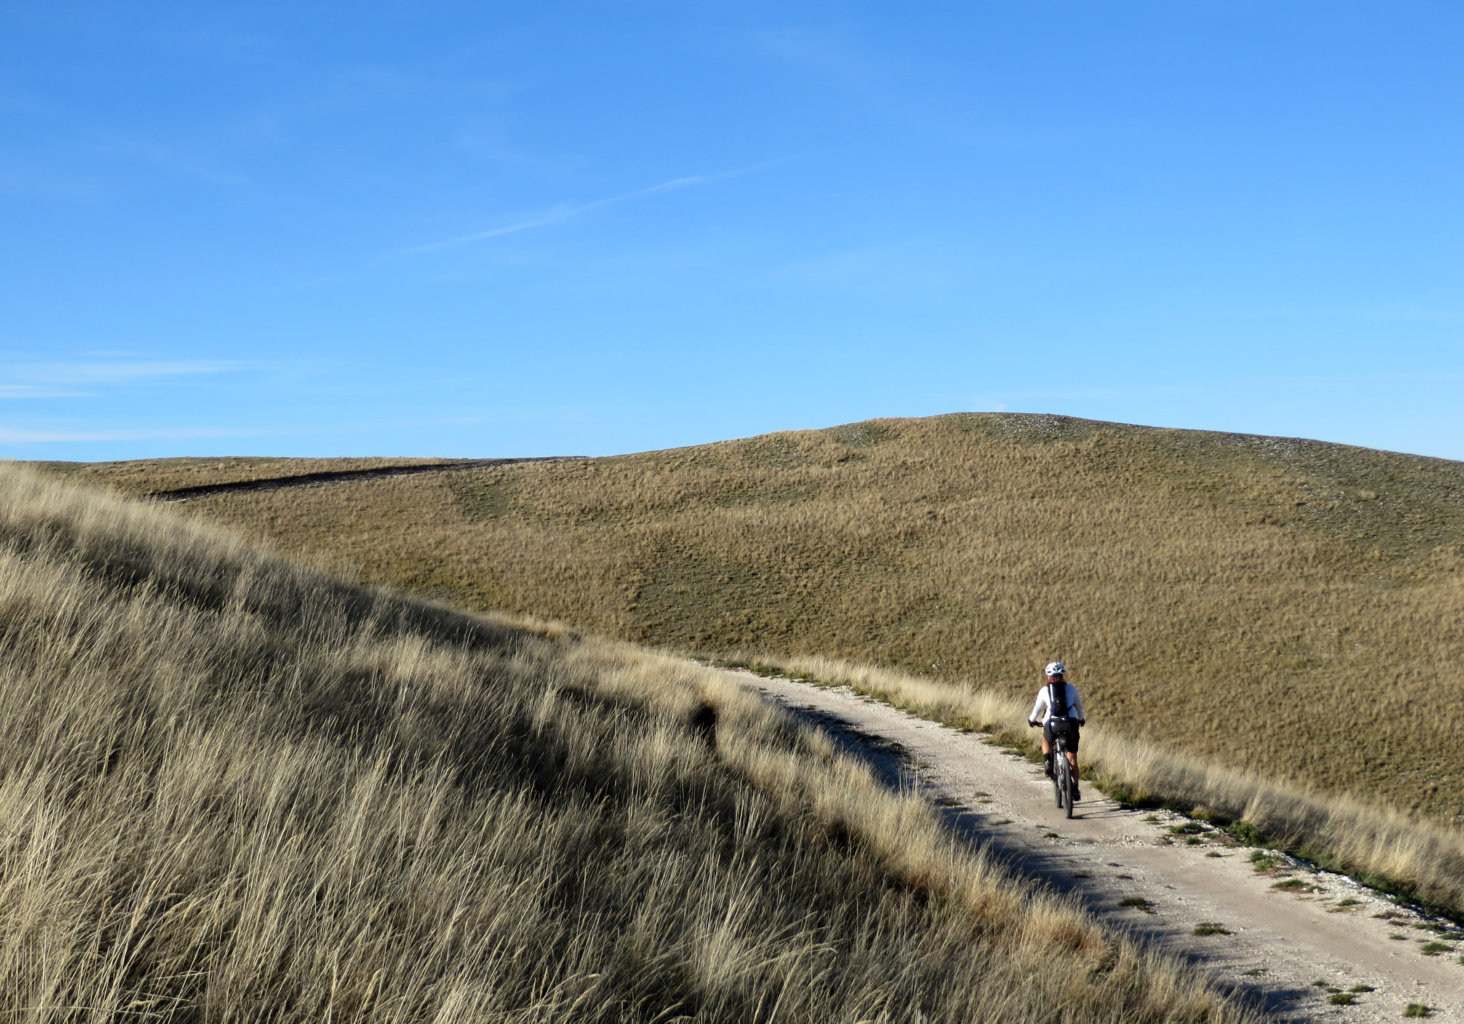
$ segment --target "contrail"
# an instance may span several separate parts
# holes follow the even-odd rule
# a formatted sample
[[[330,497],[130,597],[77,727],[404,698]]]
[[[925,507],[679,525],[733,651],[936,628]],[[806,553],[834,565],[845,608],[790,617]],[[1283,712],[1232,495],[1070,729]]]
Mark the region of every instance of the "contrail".
[[[466,244],[537,228],[565,222],[593,209],[632,201],[659,193],[712,183],[757,172],[788,161],[790,156],[713,174],[679,177],[652,186],[574,206],[559,207],[539,217],[484,231],[425,244],[406,249],[405,253],[422,253]]]

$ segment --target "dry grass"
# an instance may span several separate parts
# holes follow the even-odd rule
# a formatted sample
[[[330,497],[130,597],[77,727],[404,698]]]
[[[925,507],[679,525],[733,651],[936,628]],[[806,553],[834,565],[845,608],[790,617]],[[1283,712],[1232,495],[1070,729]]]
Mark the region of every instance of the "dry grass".
[[[1240,1022],[1248,1018],[1176,966],[1146,958],[1061,904],[1029,892],[952,844],[920,802],[881,790],[866,772],[725,680],[671,659],[611,644],[548,636],[318,577],[155,510],[77,493],[6,466],[0,473],[0,1014],[25,1021],[767,1021]]]
[[[1464,607],[1464,465],[1309,442],[1141,428],[1037,416],[960,415],[913,421],[884,421],[613,459],[509,467],[311,490],[222,496],[187,504],[189,515],[224,521],[284,546],[360,567],[365,580],[400,585],[476,608],[542,616],[634,641],[715,655],[739,649],[880,664],[1025,700],[1042,664],[1056,655],[1072,665],[1096,719],[1126,733],[1164,738],[1174,748],[1336,794],[1363,793],[1391,806],[1459,824],[1464,810],[1464,766],[1453,754],[1453,738],[1464,729],[1464,636],[1456,627]],[[134,470],[125,465],[89,470],[96,480]]]

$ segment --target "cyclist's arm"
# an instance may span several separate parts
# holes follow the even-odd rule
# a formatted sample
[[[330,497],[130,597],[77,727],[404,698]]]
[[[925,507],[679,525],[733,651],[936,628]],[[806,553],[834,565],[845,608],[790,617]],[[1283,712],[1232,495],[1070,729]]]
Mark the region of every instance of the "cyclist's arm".
[[[1039,692],[1035,703],[1028,717],[1029,722],[1045,723],[1047,713],[1050,708],[1050,703],[1045,686]]]
[[[1086,716],[1084,712],[1082,701],[1080,696],[1075,687],[1070,687],[1072,694],[1071,709],[1075,718],[1081,722],[1085,720]]]

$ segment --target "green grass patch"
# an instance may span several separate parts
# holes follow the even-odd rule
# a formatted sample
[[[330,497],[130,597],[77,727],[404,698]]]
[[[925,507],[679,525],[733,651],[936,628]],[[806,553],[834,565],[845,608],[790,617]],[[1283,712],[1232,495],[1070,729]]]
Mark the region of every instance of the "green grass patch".
[[[1268,872],[1274,870],[1285,861],[1276,854],[1269,851],[1257,849],[1252,851],[1249,858],[1250,862],[1257,872]]]
[[[1226,826],[1226,830],[1240,842],[1246,845],[1259,846],[1265,842],[1264,833],[1255,825],[1242,819],[1234,822]]]

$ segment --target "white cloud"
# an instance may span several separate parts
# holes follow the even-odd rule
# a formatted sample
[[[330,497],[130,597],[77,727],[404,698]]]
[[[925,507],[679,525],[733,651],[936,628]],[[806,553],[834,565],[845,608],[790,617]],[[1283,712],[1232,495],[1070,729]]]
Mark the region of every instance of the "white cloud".
[[[37,381],[73,383],[118,383],[149,379],[235,372],[249,368],[254,364],[234,361],[107,360],[52,363],[40,363],[19,367],[17,375]]]
[[[206,361],[104,358],[58,362],[0,363],[0,397],[7,397],[5,392],[33,391],[32,397],[74,397],[75,393],[67,393],[57,389],[57,385],[114,385],[169,378],[231,373],[261,368],[261,364],[241,361]],[[8,397],[22,397],[19,393]]]

